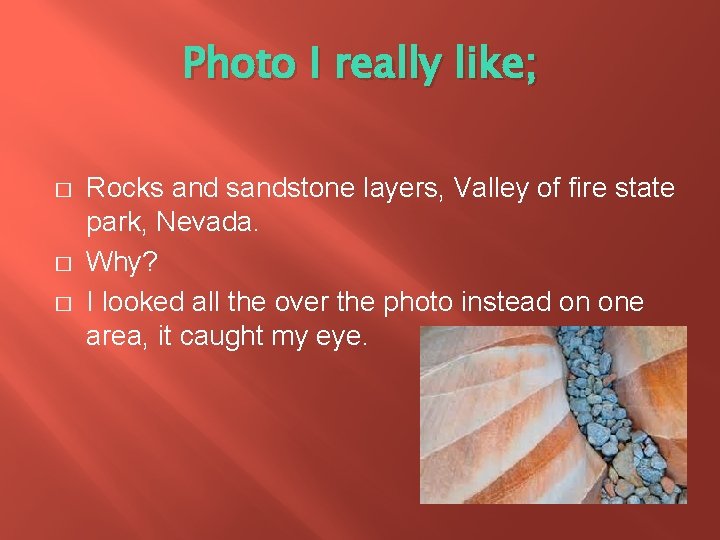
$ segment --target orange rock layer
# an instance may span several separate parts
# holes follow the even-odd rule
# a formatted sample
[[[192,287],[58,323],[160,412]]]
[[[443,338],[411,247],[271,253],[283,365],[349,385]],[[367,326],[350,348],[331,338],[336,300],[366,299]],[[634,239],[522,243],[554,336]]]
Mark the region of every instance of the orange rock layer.
[[[420,424],[420,498],[422,503],[566,503],[599,502],[599,491],[606,465],[589,446],[580,432],[570,411],[565,393],[565,363],[550,327],[433,327],[424,329],[421,335]]]
[[[658,444],[668,464],[668,473],[678,484],[687,485],[687,327],[609,327],[605,334],[605,350],[614,355],[613,368],[617,373],[616,390],[621,401],[636,425],[651,435]]]

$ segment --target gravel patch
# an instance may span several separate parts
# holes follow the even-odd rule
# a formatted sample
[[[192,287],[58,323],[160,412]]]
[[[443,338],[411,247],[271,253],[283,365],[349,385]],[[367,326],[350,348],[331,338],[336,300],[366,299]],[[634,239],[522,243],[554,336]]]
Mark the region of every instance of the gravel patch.
[[[557,339],[566,360],[569,375],[566,385],[570,409],[575,417],[581,431],[591,445],[610,466],[601,491],[601,504],[687,504],[687,488],[675,484],[667,474],[667,463],[651,436],[639,429],[633,430],[633,423],[628,412],[621,404],[613,386],[618,377],[612,371],[613,358],[611,354],[603,350],[604,326],[560,326],[557,332]]]

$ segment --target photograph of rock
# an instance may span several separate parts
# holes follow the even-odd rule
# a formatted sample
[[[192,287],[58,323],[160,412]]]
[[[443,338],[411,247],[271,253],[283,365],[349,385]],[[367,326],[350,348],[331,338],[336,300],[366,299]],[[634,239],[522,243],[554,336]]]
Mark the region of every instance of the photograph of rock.
[[[687,504],[687,327],[537,326],[423,327],[420,332],[420,502],[426,504],[578,504]]]

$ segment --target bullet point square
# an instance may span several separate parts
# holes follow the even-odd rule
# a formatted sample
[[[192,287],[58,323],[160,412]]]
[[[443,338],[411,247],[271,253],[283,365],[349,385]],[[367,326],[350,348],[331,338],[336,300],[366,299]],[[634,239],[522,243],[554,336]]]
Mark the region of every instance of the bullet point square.
[[[56,259],[56,265],[55,263],[56,272],[70,272],[72,268],[72,257],[58,256]]]
[[[56,198],[70,198],[72,195],[72,184],[68,182],[57,182],[56,185]]]
[[[70,312],[72,309],[72,297],[56,297],[56,304],[55,308],[57,312]]]

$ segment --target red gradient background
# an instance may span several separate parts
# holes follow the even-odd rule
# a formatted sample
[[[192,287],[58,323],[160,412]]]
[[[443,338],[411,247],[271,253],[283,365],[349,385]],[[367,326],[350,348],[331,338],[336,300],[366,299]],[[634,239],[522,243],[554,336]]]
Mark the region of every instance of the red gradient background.
[[[5,4],[2,19],[2,305],[0,352],[0,538],[415,538],[540,532],[545,528],[594,536],[604,531],[586,527],[589,520],[608,520],[622,528],[638,518],[629,507],[602,518],[596,508],[436,507],[418,505],[418,326],[425,324],[686,324],[692,327],[694,355],[705,367],[693,371],[692,396],[711,396],[717,368],[712,348],[717,266],[712,263],[717,233],[717,132],[716,3],[424,2],[340,4],[287,2],[30,0]],[[453,175],[531,178],[575,175],[612,182],[632,175],[673,180],[678,190],[674,200],[530,201],[401,201],[389,206],[377,201],[88,200],[80,194],[88,174],[116,178],[270,178],[305,175],[322,178],[438,179],[449,194]],[[519,294],[640,294],[647,303],[641,314],[593,316],[406,314],[389,318],[322,313],[298,315],[88,314],[77,301],[73,313],[54,313],[54,296],[99,291],[201,294],[213,288],[253,294],[333,294],[344,287],[360,294],[513,291]],[[367,346],[334,353],[313,347],[301,354],[275,348],[224,350],[152,347],[158,324],[180,327],[234,327],[244,323],[296,327],[361,328]],[[336,81],[326,69],[320,81],[309,79],[308,48],[317,43],[323,52],[383,52],[410,41],[447,56],[432,89],[416,81]],[[157,207],[198,213],[249,212],[258,221],[258,234],[114,234],[85,239],[85,218],[90,213],[153,212]],[[183,79],[183,45],[210,43],[228,52],[267,50],[295,54],[300,67],[289,81]],[[536,53],[534,88],[521,81],[456,81],[451,59],[457,43],[486,43],[501,52]],[[121,274],[90,273],[82,262],[85,249],[158,250],[154,270],[131,279]],[[716,469],[693,485],[693,509],[644,509],[643,531],[649,535],[679,533],[714,500],[706,489]],[[152,349],[90,348],[83,343],[86,329],[142,327]],[[54,182],[74,181],[76,197],[55,200]],[[55,255],[74,255],[74,273],[55,274]],[[709,459],[710,448],[694,442],[693,463]],[[692,406],[699,426],[705,406]]]

